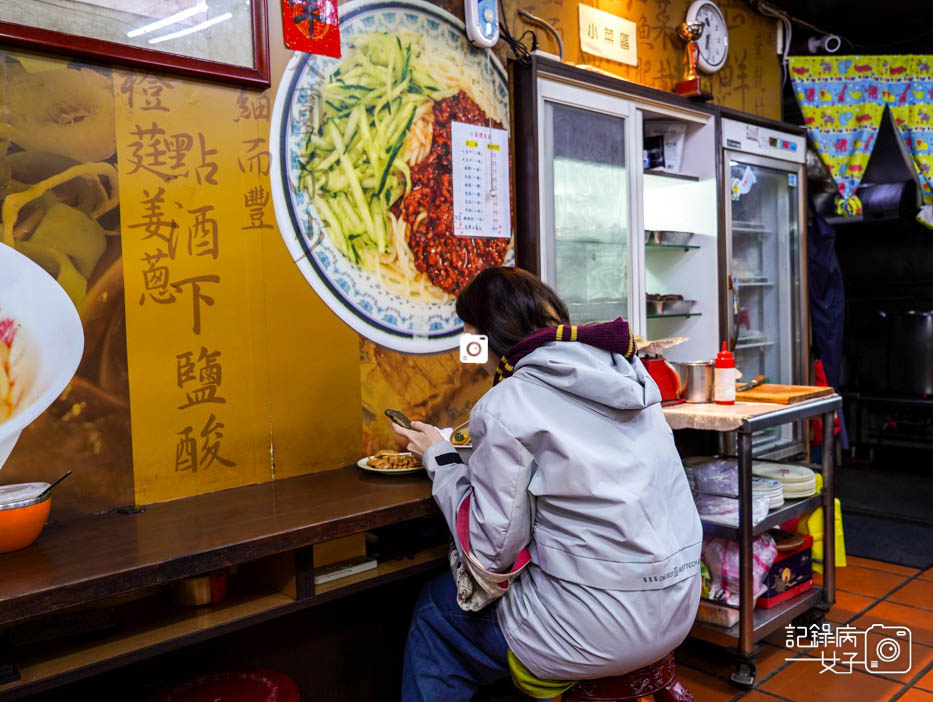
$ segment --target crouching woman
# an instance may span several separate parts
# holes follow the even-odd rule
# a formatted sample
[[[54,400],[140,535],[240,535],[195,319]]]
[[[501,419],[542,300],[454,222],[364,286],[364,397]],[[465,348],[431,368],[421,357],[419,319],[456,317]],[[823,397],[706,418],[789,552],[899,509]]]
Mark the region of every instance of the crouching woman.
[[[624,320],[588,326],[570,326],[567,308],[555,292],[527,272],[509,267],[483,270],[457,297],[457,311],[468,332],[486,335],[491,352],[485,368],[494,375],[493,386],[473,408],[468,425],[474,451],[466,464],[433,426],[415,421],[412,430],[395,428],[421,456],[433,484],[433,494],[454,536],[464,569],[483,581],[483,573],[502,574],[501,596],[494,599],[481,588],[458,587],[451,573],[444,573],[425,587],[416,607],[404,651],[403,702],[468,701],[479,687],[510,675],[525,690],[542,699],[555,696],[579,680],[623,674],[656,661],[682,643],[693,623],[700,595],[701,525],[671,432],[662,413],[658,389],[635,354],[634,341]]]

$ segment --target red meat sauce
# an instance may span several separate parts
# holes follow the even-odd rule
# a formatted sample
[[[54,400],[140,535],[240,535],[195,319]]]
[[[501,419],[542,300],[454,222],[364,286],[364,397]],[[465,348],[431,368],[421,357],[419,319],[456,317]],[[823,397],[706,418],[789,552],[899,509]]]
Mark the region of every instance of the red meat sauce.
[[[434,118],[432,147],[427,157],[411,168],[412,189],[393,209],[396,215],[401,215],[409,225],[408,243],[417,269],[428,276],[432,283],[449,294],[456,295],[482,268],[501,265],[509,243],[509,239],[461,237],[454,235],[452,171],[450,140],[451,121],[502,128],[501,122],[488,121],[487,115],[463,90],[456,95],[436,102],[433,109]],[[412,225],[423,210],[427,215],[416,227]]]

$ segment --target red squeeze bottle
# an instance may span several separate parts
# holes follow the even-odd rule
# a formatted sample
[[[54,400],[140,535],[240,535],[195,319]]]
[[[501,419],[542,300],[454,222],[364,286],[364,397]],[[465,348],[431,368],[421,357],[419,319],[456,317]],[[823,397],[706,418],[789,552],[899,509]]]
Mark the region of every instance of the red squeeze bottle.
[[[734,357],[732,353],[728,351],[724,340],[721,350],[716,356],[714,370],[714,399],[717,404],[726,405],[731,405],[735,403],[735,387],[736,373]]]

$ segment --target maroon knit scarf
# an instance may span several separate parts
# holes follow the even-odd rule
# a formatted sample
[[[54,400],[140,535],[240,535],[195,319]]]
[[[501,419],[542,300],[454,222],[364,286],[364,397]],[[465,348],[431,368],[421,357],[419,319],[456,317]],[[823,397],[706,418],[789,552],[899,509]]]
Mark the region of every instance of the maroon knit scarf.
[[[630,361],[636,351],[634,340],[627,323],[620,317],[611,322],[580,326],[562,325],[538,330],[513,346],[501,358],[493,381],[493,385],[512,375],[518,362],[524,357],[544,344],[554,341],[567,341],[583,343],[612,352],[620,353]]]

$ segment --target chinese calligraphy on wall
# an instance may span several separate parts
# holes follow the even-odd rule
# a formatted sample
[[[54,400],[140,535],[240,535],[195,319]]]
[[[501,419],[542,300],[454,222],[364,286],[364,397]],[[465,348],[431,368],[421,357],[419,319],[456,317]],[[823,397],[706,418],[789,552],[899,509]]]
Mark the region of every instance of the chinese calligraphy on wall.
[[[116,82],[117,132],[123,201],[124,276],[127,293],[127,347],[135,362],[129,366],[137,501],[143,503],[268,479],[272,467],[260,458],[269,441],[268,422],[257,421],[259,367],[263,361],[253,344],[254,291],[249,286],[263,231],[272,227],[268,177],[270,157],[267,140],[271,108],[267,95],[129,73]],[[197,106],[212,104],[210,112]]]

